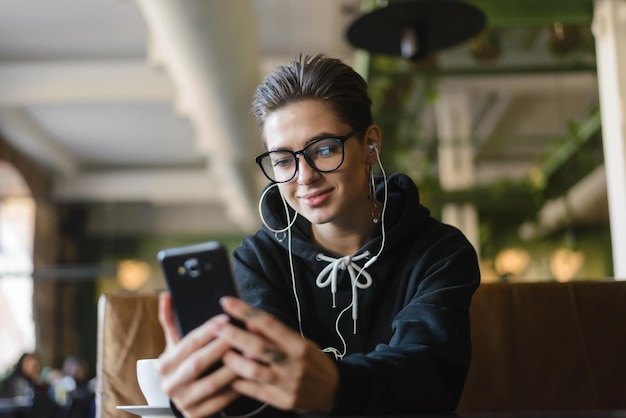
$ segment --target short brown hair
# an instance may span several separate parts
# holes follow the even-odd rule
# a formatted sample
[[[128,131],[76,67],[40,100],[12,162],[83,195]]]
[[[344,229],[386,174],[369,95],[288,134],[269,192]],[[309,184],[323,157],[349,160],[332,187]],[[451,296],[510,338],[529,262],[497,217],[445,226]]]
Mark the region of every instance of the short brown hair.
[[[266,76],[264,80],[257,88],[253,100],[252,109],[262,134],[265,121],[269,114],[288,104],[307,99],[320,100],[326,102],[335,110],[342,121],[349,124],[355,129],[372,123],[371,100],[367,92],[367,83],[355,70],[338,59],[329,57],[324,54],[312,55],[301,55],[288,65],[279,65],[275,71]]]

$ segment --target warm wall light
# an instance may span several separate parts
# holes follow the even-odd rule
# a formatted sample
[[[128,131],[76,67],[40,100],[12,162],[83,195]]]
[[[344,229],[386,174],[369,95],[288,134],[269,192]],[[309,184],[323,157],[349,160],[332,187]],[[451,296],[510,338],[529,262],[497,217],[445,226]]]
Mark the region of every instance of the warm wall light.
[[[584,263],[584,253],[580,251],[576,251],[568,248],[559,248],[551,255],[549,263],[550,270],[558,282],[566,282],[572,279],[574,276],[580,269]]]
[[[501,251],[496,257],[495,262],[495,270],[501,277],[514,276],[520,276],[525,271],[529,264],[530,260],[529,254],[523,249],[512,248]]]
[[[151,272],[151,268],[149,264],[143,261],[133,260],[126,260],[119,263],[117,271],[117,281],[125,290],[137,290],[149,279]]]

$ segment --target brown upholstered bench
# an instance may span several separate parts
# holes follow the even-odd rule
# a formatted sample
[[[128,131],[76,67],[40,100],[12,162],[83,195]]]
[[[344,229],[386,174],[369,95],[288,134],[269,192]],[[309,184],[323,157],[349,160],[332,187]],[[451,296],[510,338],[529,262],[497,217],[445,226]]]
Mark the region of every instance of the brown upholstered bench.
[[[626,281],[583,281],[567,283],[550,282],[515,284],[482,284],[472,300],[471,317],[473,354],[469,374],[457,412],[528,410],[581,410],[626,408]]]
[[[482,284],[473,298],[471,311],[473,357],[465,389],[457,413],[491,411],[626,409],[626,323],[626,282],[588,282],[566,283]],[[164,349],[164,340],[157,316],[157,294],[120,294],[101,295],[99,307],[97,418],[134,417],[128,413],[116,410],[116,406],[146,404],[135,379],[136,359],[157,357]]]

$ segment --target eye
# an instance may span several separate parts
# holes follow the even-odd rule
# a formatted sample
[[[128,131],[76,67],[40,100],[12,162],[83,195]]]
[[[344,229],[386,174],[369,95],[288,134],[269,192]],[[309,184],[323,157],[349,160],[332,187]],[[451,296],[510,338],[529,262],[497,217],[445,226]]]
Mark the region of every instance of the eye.
[[[271,154],[270,156],[272,160],[272,166],[275,168],[285,168],[289,167],[294,164],[294,159],[292,155],[287,153],[278,153],[277,155]]]
[[[341,148],[338,142],[331,140],[323,140],[318,142],[311,145],[309,153],[313,159],[322,158],[326,158],[334,156],[341,152]]]

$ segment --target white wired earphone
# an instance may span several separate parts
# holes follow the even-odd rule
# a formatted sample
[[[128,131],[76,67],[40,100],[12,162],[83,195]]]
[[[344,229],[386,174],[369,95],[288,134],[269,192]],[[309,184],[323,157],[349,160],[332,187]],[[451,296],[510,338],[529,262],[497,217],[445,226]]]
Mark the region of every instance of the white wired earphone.
[[[283,203],[287,222],[287,226],[281,229],[275,229],[271,227],[266,223],[262,214],[262,202],[266,194],[272,187],[276,187],[278,184],[273,184],[264,191],[259,200],[259,212],[262,221],[268,229],[274,233],[277,240],[282,241],[285,237],[279,238],[279,234],[286,233],[292,289],[296,305],[299,332],[302,338],[305,338],[303,330],[302,321],[301,306],[297,292],[292,250],[292,239],[291,228],[295,222],[298,213],[296,211],[292,219],[289,210],[289,206],[279,190],[279,195]],[[360,268],[358,273],[352,281],[352,286],[354,286],[358,279],[366,269],[376,262],[383,250],[386,242],[385,215],[388,197],[388,192],[387,177],[381,161],[377,143],[370,143],[368,149],[370,153],[376,152],[376,160],[380,168],[383,179],[384,190],[383,205],[381,211],[381,245],[379,251],[373,256]],[[333,353],[337,359],[343,358],[347,351],[347,345],[343,336],[339,328],[339,323],[340,319],[345,312],[353,307],[353,301],[338,314],[335,323],[335,330],[342,342],[343,346],[343,352],[333,347],[325,348],[321,351]]]
[[[381,171],[383,178],[384,191],[383,204],[381,211],[381,245],[379,251],[373,256],[360,268],[358,273],[352,281],[352,287],[356,286],[359,278],[365,270],[375,263],[385,247],[386,239],[385,218],[385,214],[388,198],[388,190],[387,177],[381,161],[377,143],[371,143],[369,146],[369,153],[376,152],[376,159]],[[340,360],[347,354],[347,344],[339,328],[339,323],[343,314],[350,309],[353,309],[353,320],[356,324],[355,311],[353,308],[354,304],[353,300],[349,305],[342,310],[338,315],[335,322],[335,330],[341,341],[343,346],[343,352],[334,347],[325,347],[322,351],[333,354],[335,358]],[[354,332],[356,333],[356,325]]]
[[[378,144],[374,142],[369,145],[369,152],[376,152],[376,159],[382,174],[383,178],[384,191],[383,204],[381,211],[381,246],[377,254],[372,257],[371,259],[366,262],[361,270],[361,272],[372,265],[378,258],[382,252],[384,248],[386,239],[386,234],[384,220],[385,222],[385,212],[387,204],[388,196],[388,191],[387,178],[386,173],[383,167],[380,159],[380,155],[378,149]]]
[[[261,220],[270,231],[274,232],[277,240],[282,241],[284,236],[280,239],[278,238],[279,234],[286,233],[288,242],[288,251],[290,272],[293,292],[297,310],[298,326],[300,335],[304,339],[300,301],[297,292],[292,250],[292,239],[291,228],[295,223],[298,213],[295,212],[293,218],[290,217],[288,204],[280,192],[279,193],[286,213],[287,226],[281,229],[275,229],[269,226],[265,221],[262,212],[262,201],[271,188],[276,187],[278,184],[273,184],[264,191],[260,197],[258,207]],[[381,162],[377,144],[372,142],[369,146],[369,153],[376,152],[376,159],[381,171],[383,177],[384,191],[383,205],[381,212],[381,246],[378,252],[367,261],[359,271],[356,277],[352,282],[353,286],[364,271],[368,268],[378,259],[384,248],[386,239],[385,220],[385,213],[388,197],[388,187],[386,174]],[[347,352],[347,345],[339,327],[339,322],[342,315],[349,309],[351,309],[354,302],[352,302],[338,314],[335,323],[335,330],[342,342],[343,346],[343,353],[333,347],[326,347],[321,351],[333,353],[336,359],[342,359]],[[262,405],[249,413],[235,416],[229,416],[224,411],[220,411],[223,418],[251,418],[267,407],[268,403],[263,403]]]

